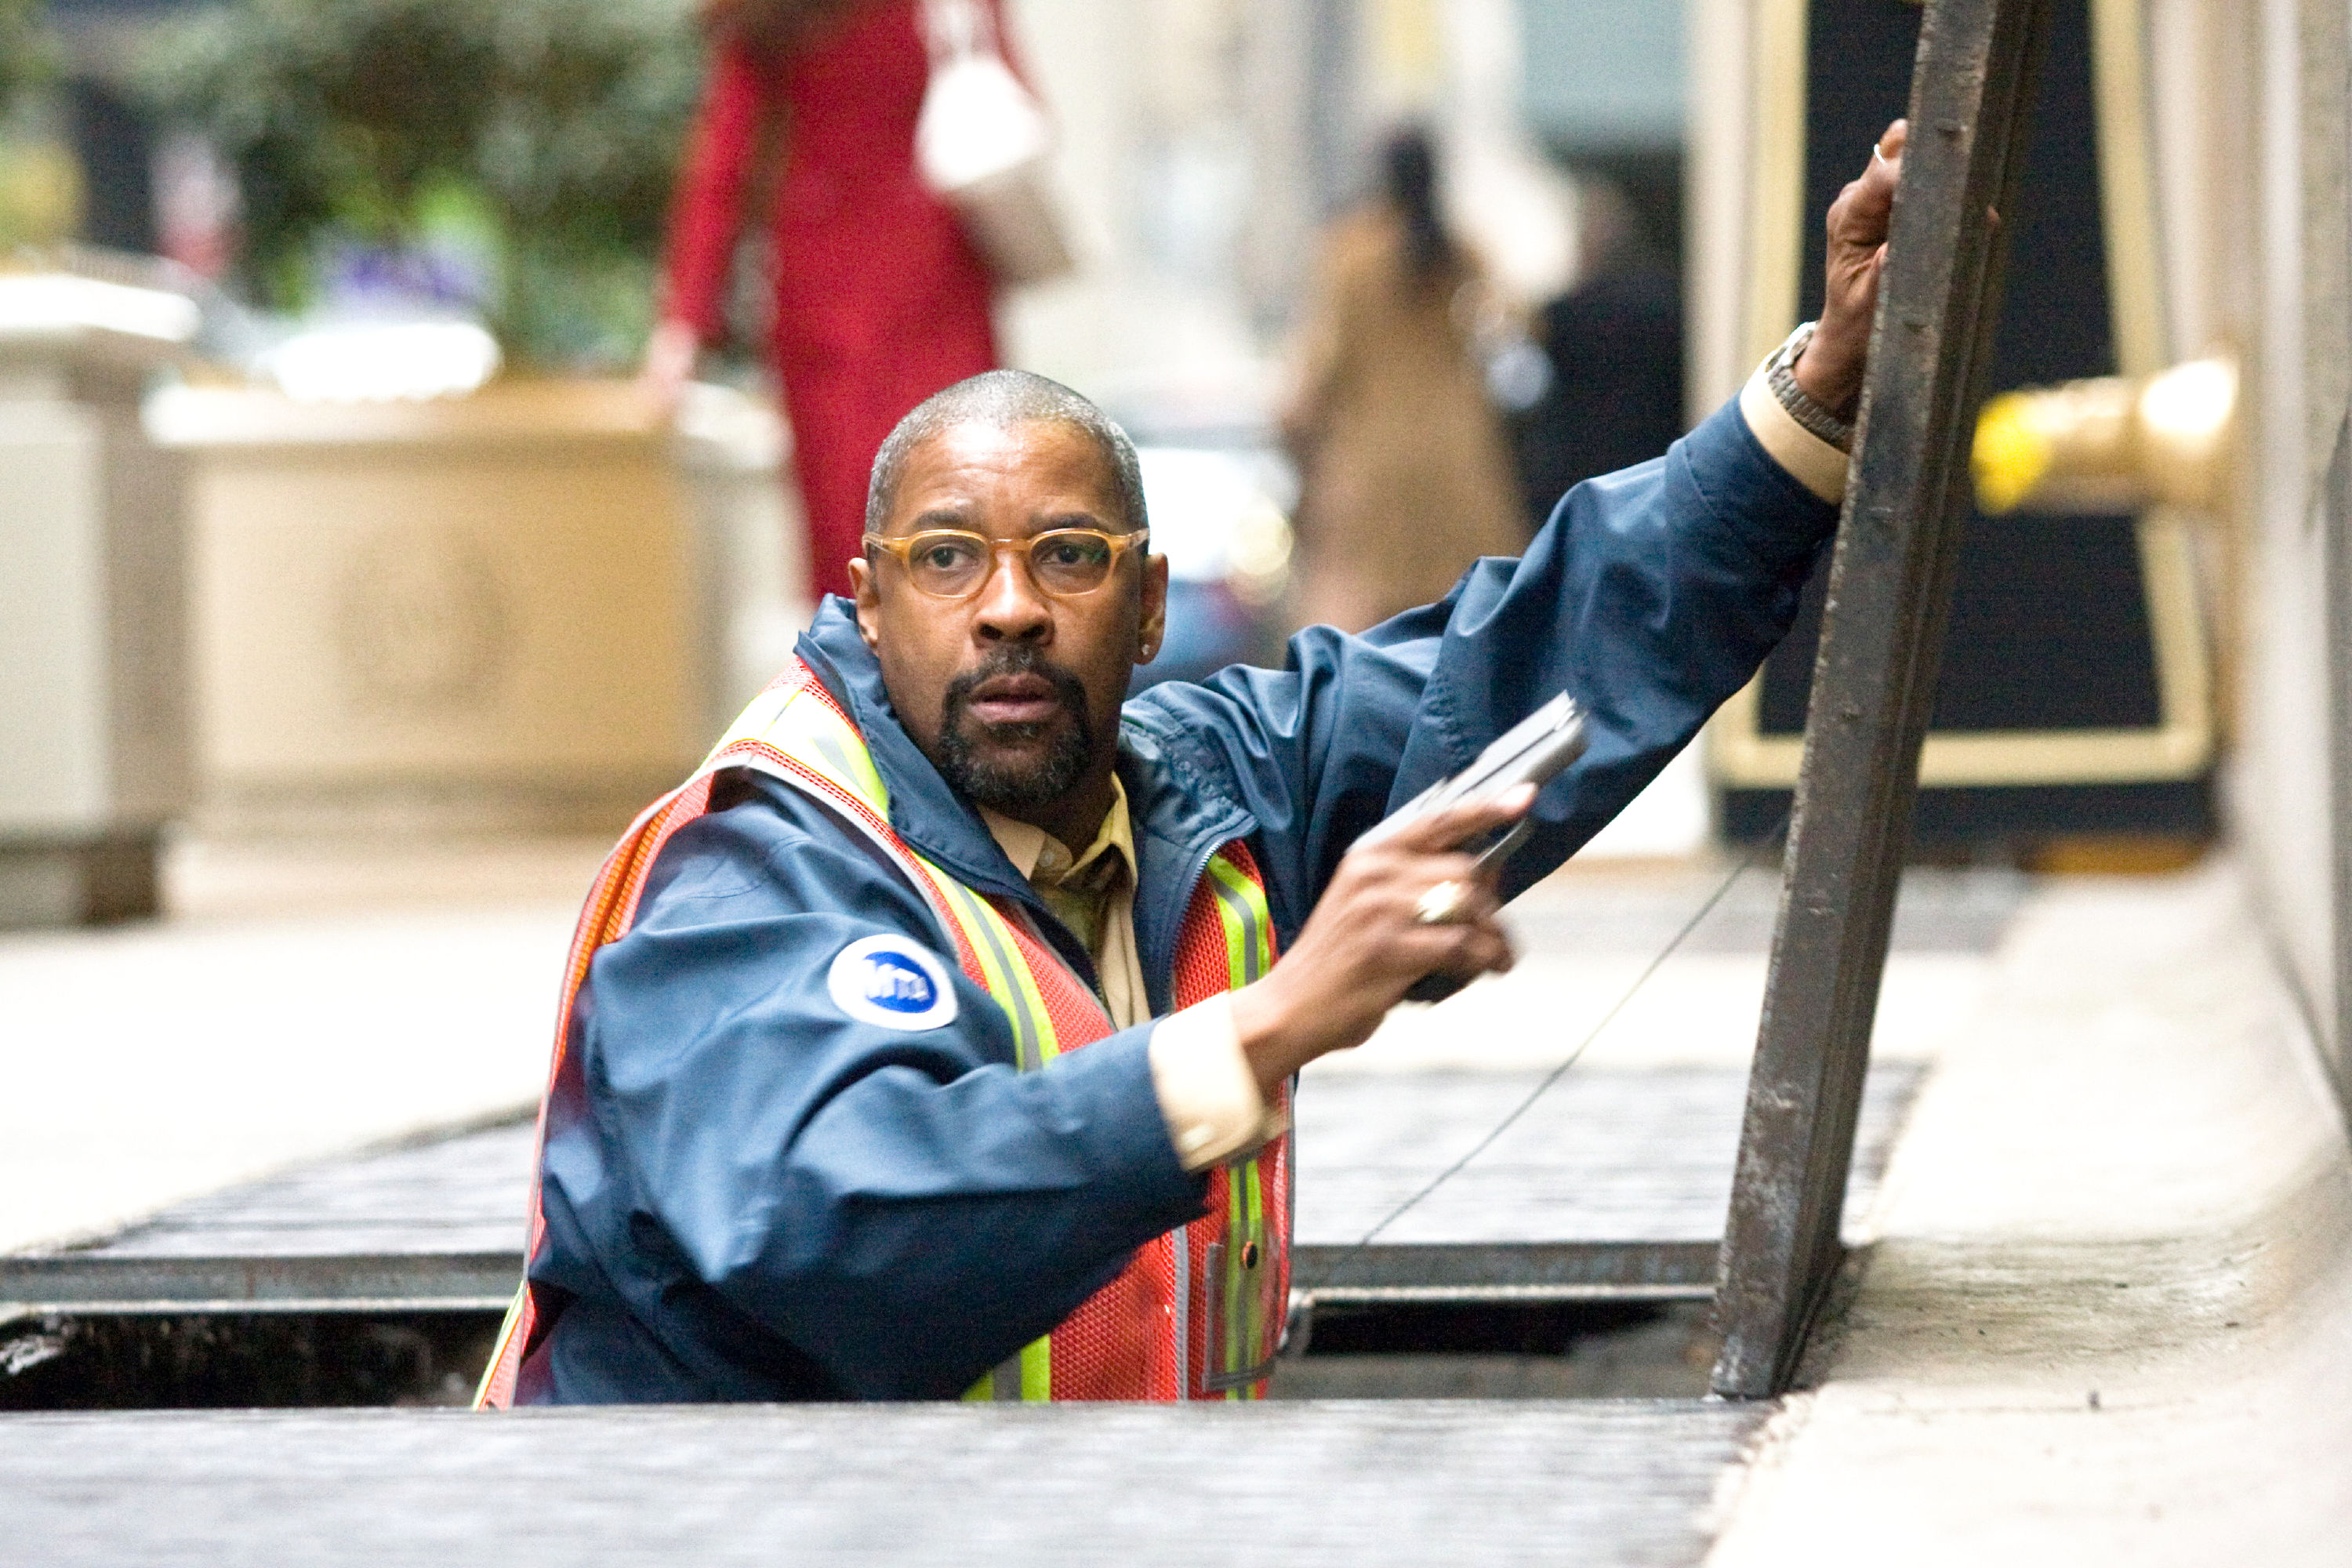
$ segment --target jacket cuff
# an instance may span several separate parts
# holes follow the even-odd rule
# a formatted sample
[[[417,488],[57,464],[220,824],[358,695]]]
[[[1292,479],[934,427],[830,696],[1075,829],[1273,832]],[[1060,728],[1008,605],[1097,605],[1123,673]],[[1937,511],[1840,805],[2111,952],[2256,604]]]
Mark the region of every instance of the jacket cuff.
[[[1760,447],[1774,462],[1820,500],[1835,505],[1842,502],[1846,486],[1849,462],[1848,454],[1806,429],[1787,412],[1770,388],[1761,365],[1744,385],[1738,401],[1741,416]]]
[[[1286,1116],[1265,1103],[1239,1042],[1228,995],[1221,994],[1165,1017],[1154,1028],[1148,1051],[1153,1084],[1171,1140],[1186,1171],[1195,1173],[1250,1153],[1286,1130]]]

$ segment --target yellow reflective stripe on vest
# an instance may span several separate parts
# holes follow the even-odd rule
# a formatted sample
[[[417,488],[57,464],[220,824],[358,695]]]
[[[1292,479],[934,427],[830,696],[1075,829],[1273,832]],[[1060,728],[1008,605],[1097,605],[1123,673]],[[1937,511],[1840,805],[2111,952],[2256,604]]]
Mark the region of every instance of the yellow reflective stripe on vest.
[[[1019,1397],[1024,1402],[1049,1402],[1052,1397],[1052,1342],[1050,1335],[1041,1337],[1024,1348],[1019,1356]]]
[[[981,963],[988,990],[1006,1014],[1014,1037],[1017,1068],[1024,1071],[1036,1069],[1059,1054],[1058,1040],[1043,996],[1019,953],[1003,916],[962,884],[924,861],[922,866],[943,893],[954,920]]]
[[[1231,1370],[1241,1371],[1255,1364],[1264,1334],[1263,1300],[1255,1279],[1255,1269],[1272,1266],[1265,1229],[1261,1173],[1255,1159],[1234,1170],[1230,1188],[1233,1195],[1229,1238],[1239,1237],[1238,1245],[1229,1239],[1229,1254],[1238,1266],[1231,1268],[1240,1306],[1229,1321],[1236,1332]],[[1229,1400],[1255,1397],[1254,1384],[1227,1391]]]
[[[979,1378],[960,1398],[963,1402],[1050,1402],[1052,1398],[1052,1349],[1050,1334],[1035,1340]]]
[[[756,695],[719,737],[697,771],[705,771],[719,765],[721,753],[730,746],[746,740],[772,741],[784,712],[794,698],[801,696],[804,689],[797,685],[778,684]]]
[[[1226,1238],[1218,1257],[1219,1277],[1205,1283],[1216,1300],[1216,1343],[1207,1347],[1214,1373],[1230,1376],[1254,1368],[1265,1330],[1262,1305],[1255,1282],[1255,1268],[1271,1267],[1258,1164],[1253,1158],[1227,1169]],[[1262,889],[1221,854],[1208,860],[1203,877],[1213,896],[1225,939],[1230,989],[1254,983],[1272,966],[1271,920]],[[1222,1389],[1229,1401],[1254,1397],[1253,1384]]]
[[[1255,982],[1270,966],[1270,919],[1262,890],[1222,856],[1213,856],[1204,870],[1225,931],[1231,989]]]
[[[719,763],[727,747],[746,742],[761,743],[793,757],[886,817],[889,807],[888,793],[864,742],[827,701],[804,686],[762,693],[743,711],[706,760],[705,768]]]
[[[499,1373],[504,1357],[502,1352],[511,1337],[520,1331],[521,1321],[529,1304],[530,1283],[527,1275],[509,1303],[498,1333],[492,1342],[493,1352],[478,1382],[473,1399],[473,1408],[478,1411],[487,1408],[492,1384]]]
[[[1058,1054],[1058,1039],[1044,998],[1016,947],[1002,914],[963,885],[924,860],[923,867],[941,890],[952,916],[980,962],[990,994],[1005,1013],[1013,1034],[1018,1070],[1036,1071]],[[986,1402],[1049,1402],[1052,1396],[1052,1348],[1049,1335],[1041,1336],[977,1381],[963,1397]]]

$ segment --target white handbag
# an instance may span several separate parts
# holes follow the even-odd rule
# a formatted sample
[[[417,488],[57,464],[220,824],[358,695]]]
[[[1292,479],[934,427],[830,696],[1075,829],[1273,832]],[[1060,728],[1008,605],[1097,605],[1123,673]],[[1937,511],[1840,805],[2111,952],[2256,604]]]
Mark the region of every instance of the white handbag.
[[[997,47],[989,14],[979,0],[923,0],[931,68],[916,130],[916,163],[926,184],[954,208],[998,280],[1014,286],[1047,281],[1069,272],[1075,265],[1045,177],[1052,132],[1043,109],[1006,65]]]

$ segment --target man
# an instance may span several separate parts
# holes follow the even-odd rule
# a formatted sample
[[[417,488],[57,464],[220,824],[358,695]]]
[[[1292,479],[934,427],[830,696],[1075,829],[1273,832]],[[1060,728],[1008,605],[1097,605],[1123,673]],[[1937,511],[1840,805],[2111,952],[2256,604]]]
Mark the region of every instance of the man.
[[[1523,560],[1480,562],[1444,600],[1352,637],[1318,626],[1295,638],[1285,670],[1229,669],[1202,686],[1162,685],[1122,707],[1130,668],[1157,652],[1168,569],[1150,555],[1132,447],[1090,404],[1043,379],[1000,372],[953,386],[910,414],[877,458],[855,604],[828,600],[787,671],[685,787],[647,812],[613,857],[581,922],[548,1100],[526,1288],[485,1385],[485,1403],[929,1397],[1249,1397],[1277,1346],[1288,1273],[1288,1082],[1307,1060],[1360,1043],[1418,978],[1507,968],[1497,902],[1554,868],[1651,778],[1781,637],[1835,518],[1841,414],[1857,396],[1904,132],[1898,124],[1831,212],[1828,304],[1740,395],[1657,460],[1571,491]],[[1591,715],[1587,754],[1543,792],[1470,804],[1350,852],[1362,832],[1562,689]],[[1457,843],[1525,815],[1534,831],[1497,886],[1479,879]]]

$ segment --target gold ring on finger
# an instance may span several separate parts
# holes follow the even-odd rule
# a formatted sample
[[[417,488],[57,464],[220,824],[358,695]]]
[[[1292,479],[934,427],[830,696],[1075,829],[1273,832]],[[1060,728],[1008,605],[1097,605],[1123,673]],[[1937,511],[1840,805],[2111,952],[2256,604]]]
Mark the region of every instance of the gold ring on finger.
[[[1457,923],[1468,903],[1469,889],[1461,880],[1446,879],[1433,884],[1418,899],[1414,910],[1414,922],[1424,926]]]

